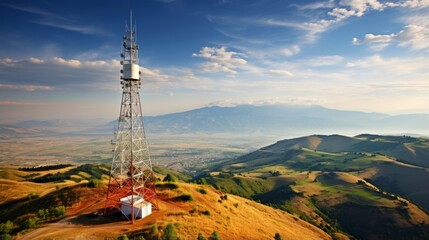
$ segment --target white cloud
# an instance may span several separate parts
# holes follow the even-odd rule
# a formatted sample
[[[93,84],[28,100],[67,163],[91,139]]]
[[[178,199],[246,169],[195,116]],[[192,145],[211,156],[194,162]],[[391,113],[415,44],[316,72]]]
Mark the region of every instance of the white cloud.
[[[356,15],[356,14],[355,10],[349,10],[345,8],[334,8],[332,11],[328,12],[328,15],[330,15],[334,17],[339,20],[347,19],[348,18],[352,16]]]
[[[413,25],[407,25],[397,34],[396,38],[399,42],[398,46],[407,47],[409,46],[414,50],[429,49],[429,28],[421,26]]]
[[[49,60],[52,62],[52,63],[66,66],[71,67],[77,68],[81,66],[82,64],[79,60],[69,59],[71,60],[66,60],[62,58],[58,57],[55,57]]]
[[[355,36],[352,40],[352,44],[355,45],[360,45],[361,43]]]
[[[337,55],[334,55],[330,56],[323,56],[317,57],[310,59],[309,64],[315,66],[326,66],[335,65],[343,61],[344,58],[341,56]]]
[[[375,50],[381,50],[388,46],[392,43],[397,43],[398,46],[403,47],[409,47],[413,50],[429,49],[429,28],[424,26],[412,25],[406,25],[400,32],[384,35],[366,34],[365,37],[361,42],[363,42],[370,44],[370,47]],[[358,42],[360,42],[357,38],[353,38]]]
[[[429,1],[427,0],[404,0],[406,1],[392,2],[386,2],[384,5],[388,7],[398,7],[415,8],[421,8],[428,7],[429,5]]]
[[[356,12],[356,16],[363,16],[366,11],[369,10],[379,10],[379,11],[383,10],[384,7],[383,4],[382,4],[376,0],[340,0],[340,4],[349,7]]]
[[[290,77],[294,76],[290,71],[278,69],[272,69],[267,72],[269,75],[278,76]]]
[[[290,57],[297,54],[301,51],[301,48],[297,45],[292,45],[294,46],[286,47],[284,48],[279,50],[278,52],[279,52],[284,55],[288,57]]]
[[[10,89],[15,90],[30,91],[51,91],[55,89],[54,87],[50,86],[32,85],[23,85],[5,84],[0,84],[0,89]]]
[[[44,60],[38,58],[32,57],[31,57],[27,59],[29,60],[29,61],[33,63],[39,64],[44,63]]]
[[[316,2],[304,5],[296,5],[298,9],[303,10],[314,10],[327,8],[331,8],[335,6],[335,4],[333,0],[327,0],[329,1],[317,2]]]
[[[392,42],[395,36],[394,34],[386,35],[382,35],[366,34],[365,37],[364,41],[368,42],[381,43],[387,43]]]
[[[233,76],[237,74],[236,69],[244,65],[248,62],[247,61],[239,57],[237,52],[227,51],[226,47],[215,48],[207,47],[203,47],[199,52],[192,54],[192,56],[199,57],[206,59],[208,61],[201,64],[201,68],[203,72],[209,73],[224,72],[229,74],[229,76]]]

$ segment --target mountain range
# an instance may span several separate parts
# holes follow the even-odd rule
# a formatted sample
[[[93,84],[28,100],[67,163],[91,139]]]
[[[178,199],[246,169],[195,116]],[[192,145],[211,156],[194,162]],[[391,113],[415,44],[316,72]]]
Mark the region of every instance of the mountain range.
[[[279,136],[300,136],[315,133],[339,133],[349,135],[365,132],[376,132],[382,134],[393,134],[412,133],[425,134],[429,132],[429,114],[415,114],[391,115],[380,113],[370,113],[355,111],[348,111],[332,109],[316,105],[307,106],[278,104],[261,106],[249,105],[240,105],[232,107],[210,106],[187,111],[156,116],[150,116],[144,117],[146,131],[150,133],[172,133],[177,134],[188,133],[214,133],[269,134]],[[3,133],[12,126],[16,128],[27,129],[49,130],[55,132],[81,134],[111,134],[116,125],[116,119],[105,124],[95,121],[69,120],[48,120],[44,121],[30,120],[7,125],[0,125],[0,133]]]

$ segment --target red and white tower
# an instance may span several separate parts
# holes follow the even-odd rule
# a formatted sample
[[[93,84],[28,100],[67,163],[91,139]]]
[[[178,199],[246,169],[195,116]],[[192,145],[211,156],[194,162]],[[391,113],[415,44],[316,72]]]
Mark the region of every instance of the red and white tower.
[[[113,147],[113,157],[109,180],[108,190],[106,196],[105,214],[111,209],[119,209],[129,219],[134,223],[135,219],[144,217],[147,213],[147,211],[151,212],[152,208],[158,209],[157,197],[154,180],[155,180],[143,123],[142,111],[139,92],[141,85],[138,56],[138,45],[136,44],[135,31],[133,27],[131,14],[131,18],[130,28],[126,27],[126,32],[123,38],[123,42],[121,56],[122,74],[120,82],[123,90],[120,112],[117,128],[112,141]]]

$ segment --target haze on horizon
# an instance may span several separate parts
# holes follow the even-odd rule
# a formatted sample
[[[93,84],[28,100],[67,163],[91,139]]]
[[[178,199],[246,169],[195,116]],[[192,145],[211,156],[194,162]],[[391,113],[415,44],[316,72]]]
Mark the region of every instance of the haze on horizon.
[[[212,104],[266,103],[315,104],[331,108],[395,114],[402,113],[429,113],[429,0],[384,1],[380,0],[332,0],[300,1],[270,1],[221,0],[215,1],[181,0],[148,0],[134,1],[124,4],[119,1],[0,0],[0,33],[0,119],[101,118],[113,119],[118,115],[121,92],[119,81],[120,71],[119,57],[121,40],[131,7],[136,21],[143,84],[141,93],[144,115],[155,115],[186,110]]]

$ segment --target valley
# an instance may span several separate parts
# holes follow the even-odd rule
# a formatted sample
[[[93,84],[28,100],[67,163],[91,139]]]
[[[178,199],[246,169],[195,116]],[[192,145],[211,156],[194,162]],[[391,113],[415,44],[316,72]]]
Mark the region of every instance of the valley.
[[[285,215],[280,219],[274,218],[275,223],[287,219],[310,224],[326,234],[313,239],[429,239],[429,193],[424,184],[429,181],[428,157],[429,153],[429,141],[424,138],[405,136],[388,136],[363,134],[352,137],[337,135],[315,135],[283,140],[258,149],[269,139],[261,138],[259,142],[237,136],[229,139],[222,135],[197,135],[179,135],[172,140],[170,136],[161,134],[153,138],[151,149],[159,181],[167,174],[173,174],[178,180],[179,190],[162,188],[162,182],[158,183],[161,205],[169,210],[157,212],[147,219],[139,221],[137,228],[122,224],[107,223],[103,220],[88,220],[84,215],[101,209],[111,157],[106,135],[81,136],[43,136],[14,139],[2,139],[2,165],[0,169],[0,214],[5,217],[0,222],[17,219],[21,216],[31,216],[48,201],[55,201],[58,206],[66,206],[68,214],[66,218],[52,223],[42,221],[31,237],[40,236],[41,240],[54,236],[67,239],[70,233],[76,231],[84,237],[92,236],[87,227],[99,229],[98,235],[108,237],[107,229],[113,228],[115,236],[145,234],[149,231],[148,227],[156,223],[162,227],[173,221],[182,236],[196,236],[200,230],[207,235],[216,230],[223,239],[237,239],[245,233],[235,226],[245,220],[233,220],[235,215],[247,218],[256,210],[236,211],[234,205],[264,204],[264,212],[278,211]],[[275,232],[260,231],[246,235],[248,239],[271,238]],[[189,204],[171,200],[181,194],[191,194],[194,199]],[[208,221],[202,212],[209,208],[212,215],[214,210],[222,219]],[[201,186],[212,196],[212,200],[198,197]],[[298,234],[300,228],[286,223],[286,228]],[[45,165],[62,164],[59,168],[45,170]],[[64,198],[53,197],[66,191],[72,193]],[[276,226],[264,215],[268,225],[260,229]],[[282,236],[294,236],[292,232],[282,232]],[[228,201],[216,198],[228,194]],[[200,225],[194,221],[196,217],[206,224]],[[221,203],[218,207],[209,202]],[[87,188],[90,183],[97,188]],[[198,226],[211,226],[202,229]],[[10,163],[9,158],[17,160]],[[87,226],[88,221],[95,221]],[[297,239],[289,237],[283,239]]]

